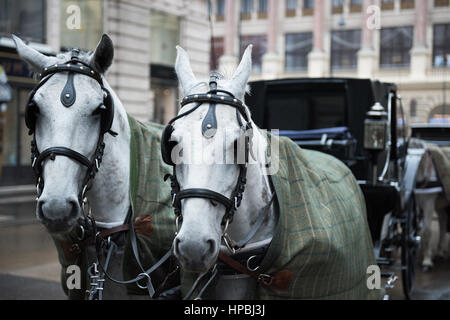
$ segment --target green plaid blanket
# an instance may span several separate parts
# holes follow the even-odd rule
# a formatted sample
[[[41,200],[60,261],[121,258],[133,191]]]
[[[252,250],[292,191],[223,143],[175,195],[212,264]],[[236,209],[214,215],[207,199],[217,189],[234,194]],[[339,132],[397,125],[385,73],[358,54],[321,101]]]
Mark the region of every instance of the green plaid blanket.
[[[359,299],[381,299],[381,290],[368,290],[367,285],[367,267],[376,264],[373,246],[367,221],[365,202],[362,192],[350,170],[341,162],[333,157],[319,152],[302,149],[288,138],[269,135],[269,141],[279,140],[279,159],[272,154],[272,163],[279,160],[279,171],[270,176],[277,195],[279,211],[279,219],[272,242],[258,272],[269,274],[283,270],[292,271],[294,275],[287,291],[281,291],[258,286],[257,298],[262,299]],[[182,290],[184,295],[195,278],[193,274],[182,274]]]
[[[295,273],[288,291],[276,291],[259,287],[259,298],[264,299],[380,299],[380,290],[367,290],[367,266],[376,265],[373,246],[367,221],[365,203],[362,192],[350,170],[341,162],[333,157],[319,152],[302,149],[288,138],[271,136],[271,139],[279,139],[279,171],[271,177],[277,195],[280,215],[275,234],[261,268],[268,273],[286,269]],[[272,156],[272,162],[277,160]]]

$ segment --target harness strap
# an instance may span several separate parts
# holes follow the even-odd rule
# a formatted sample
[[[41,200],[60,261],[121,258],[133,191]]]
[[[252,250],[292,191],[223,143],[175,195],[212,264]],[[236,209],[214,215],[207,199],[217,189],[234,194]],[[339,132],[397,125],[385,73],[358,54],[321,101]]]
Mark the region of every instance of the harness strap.
[[[254,236],[261,226],[266,217],[267,217],[276,195],[277,194],[273,193],[272,197],[268,204],[260,210],[260,213],[257,220],[248,234],[245,238],[235,243],[234,249],[241,249],[245,247],[248,243]]]
[[[185,189],[181,191],[177,194],[177,198],[176,201],[179,201],[183,199],[192,198],[202,198],[220,202],[222,204],[226,207],[228,211],[233,208],[234,204],[232,200],[229,199],[221,194],[211,190],[205,189],[193,188],[191,189]]]
[[[131,220],[129,226],[130,234],[130,240],[132,248],[134,255],[139,267],[143,273],[145,273],[145,269],[143,267],[141,262],[137,245],[137,239],[135,231],[133,226],[133,222]],[[148,290],[150,298],[151,297],[153,297],[155,292],[154,288],[152,284],[150,275],[147,272],[147,282],[146,289]]]
[[[184,300],[188,300],[192,295],[198,286],[202,279],[206,277],[209,274],[211,274],[210,278],[204,286],[202,287],[201,292],[202,294],[204,291],[211,282],[213,278],[217,275],[217,269],[215,265],[213,269],[206,272],[200,274],[195,281],[191,288],[188,292],[183,299]],[[200,298],[200,295],[197,297]]]
[[[286,290],[288,289],[293,276],[292,272],[288,270],[283,270],[270,274],[266,274],[254,271],[251,271],[246,267],[241,264],[235,260],[231,257],[219,251],[219,259],[226,264],[240,273],[248,275],[256,279],[258,283],[262,286],[266,288],[272,287],[278,290]]]
[[[86,292],[89,293],[88,300],[103,300],[103,287],[105,274],[98,271],[97,266],[100,264],[98,259],[96,264],[95,262],[88,270],[88,273],[91,280],[90,281],[91,289]],[[112,254],[117,249],[117,245],[113,242],[111,242],[107,253],[104,266],[105,270],[108,269]]]
[[[72,159],[77,161],[83,165],[89,168],[92,166],[91,161],[86,157],[78,152],[68,148],[64,147],[52,147],[43,151],[36,160],[35,166],[38,173],[42,172],[42,167],[41,165],[42,161],[49,157],[53,160],[55,155],[61,155],[66,156]]]

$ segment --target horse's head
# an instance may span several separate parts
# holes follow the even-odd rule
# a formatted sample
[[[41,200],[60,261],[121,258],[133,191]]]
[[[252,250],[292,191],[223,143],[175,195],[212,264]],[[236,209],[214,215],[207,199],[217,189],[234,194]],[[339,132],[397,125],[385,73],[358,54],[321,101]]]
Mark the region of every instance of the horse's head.
[[[246,128],[250,120],[250,114],[247,108],[242,104],[251,70],[251,45],[245,52],[241,62],[231,80],[220,78],[211,81],[214,89],[217,83],[217,91],[211,91],[207,83],[198,82],[192,71],[187,53],[179,46],[175,68],[185,97],[180,115],[196,107],[195,111],[174,121],[171,125],[173,130],[167,142],[174,147],[171,154],[176,163],[176,176],[181,192],[179,201],[182,217],[179,231],[174,241],[174,252],[184,269],[196,272],[207,271],[216,261],[220,247],[223,230],[227,218],[226,213],[236,205],[236,188],[241,177],[246,178],[242,174],[245,164],[244,155],[240,154],[244,149]],[[206,99],[215,98],[216,102],[206,101],[198,107],[198,102],[189,103],[189,98],[198,99],[197,93]],[[228,99],[228,103],[221,103],[222,99]]]
[[[36,211],[37,218],[45,225],[50,232],[62,232],[69,231],[81,216],[80,196],[89,166],[88,160],[92,159],[99,143],[105,107],[105,91],[101,84],[104,72],[108,69],[112,62],[113,56],[113,45],[111,40],[108,36],[104,35],[93,53],[74,51],[60,54],[55,57],[45,56],[27,45],[17,37],[13,36],[20,57],[31,65],[38,74],[42,74],[42,78],[36,90],[30,97],[27,113],[27,124],[33,133],[37,151],[42,157],[36,157],[34,165],[40,168],[40,186],[39,195]],[[79,62],[75,67],[80,68],[80,72],[60,69],[73,62],[74,54]],[[54,73],[47,73],[52,68],[58,68]],[[87,71],[98,78],[81,73]],[[48,154],[44,153],[49,150]]]

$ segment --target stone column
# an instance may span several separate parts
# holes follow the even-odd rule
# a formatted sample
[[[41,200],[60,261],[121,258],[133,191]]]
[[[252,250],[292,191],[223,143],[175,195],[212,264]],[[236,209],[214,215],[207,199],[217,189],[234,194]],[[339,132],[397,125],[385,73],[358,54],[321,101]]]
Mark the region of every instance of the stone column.
[[[375,13],[370,11],[368,13],[368,8],[374,4],[374,0],[363,0],[363,12],[362,31],[361,48],[358,54],[358,76],[361,78],[371,78],[376,67],[376,53],[373,42],[374,38],[373,35],[375,31],[374,27],[369,21]]]
[[[415,5],[415,11],[416,15],[415,19],[414,36],[414,45],[411,51],[411,71],[410,76],[412,78],[420,80],[426,77],[426,75],[429,63],[430,50],[427,41],[426,34],[427,36],[428,12],[428,6],[429,4],[427,0],[416,0]]]
[[[232,74],[237,67],[239,61],[238,60],[237,45],[236,41],[238,37],[237,30],[237,14],[235,5],[237,1],[233,0],[226,0],[225,3],[225,27],[226,25],[224,44],[224,55],[219,58],[219,70]]]
[[[46,25],[46,41],[50,48],[56,53],[60,52],[61,47],[61,43],[60,38],[61,40],[60,18],[61,6],[60,1],[56,0],[47,0],[46,3],[47,14]]]
[[[150,70],[149,66],[150,58],[150,46],[151,42],[150,33],[150,7],[148,3],[136,0],[122,1],[109,0],[106,2],[105,19],[106,29],[114,44],[114,61],[107,75],[108,82],[119,97],[127,112],[139,120],[144,121],[148,121],[153,119],[154,104],[153,103],[153,93],[150,89]],[[134,23],[139,20],[139,24]]]
[[[282,72],[282,59],[278,52],[277,44],[279,27],[278,29],[278,12],[279,1],[275,0],[269,0],[268,16],[267,37],[267,53],[263,57],[262,73],[265,79],[276,78],[278,74]]]
[[[321,77],[325,76],[328,69],[326,55],[324,48],[323,34],[325,30],[325,0],[314,0],[314,20],[313,24],[314,28],[313,35],[313,48],[312,52],[308,56],[308,73],[309,77]]]

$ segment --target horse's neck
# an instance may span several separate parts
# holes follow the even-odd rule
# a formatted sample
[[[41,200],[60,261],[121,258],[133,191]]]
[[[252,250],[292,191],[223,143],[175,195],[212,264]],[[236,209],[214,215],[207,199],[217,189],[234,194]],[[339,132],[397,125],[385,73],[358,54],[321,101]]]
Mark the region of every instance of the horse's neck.
[[[247,182],[241,205],[235,214],[234,221],[230,226],[229,233],[233,240],[241,240],[247,236],[260,215],[264,213],[267,217],[259,229],[249,243],[258,242],[272,237],[274,231],[276,220],[275,211],[272,206],[268,208],[268,212],[261,210],[266,208],[272,198],[272,192],[268,177],[265,173],[264,167],[265,163],[265,158],[267,146],[267,141],[262,132],[253,124],[254,129],[253,146],[254,153],[258,161],[249,165],[247,171]]]
[[[104,81],[106,87],[112,95],[114,102],[114,118],[112,126],[112,130],[119,134],[116,138],[107,133],[104,138],[105,148],[103,157],[100,169],[93,182],[92,189],[89,191],[88,196],[92,209],[92,214],[97,224],[101,227],[110,228],[120,225],[124,222],[130,206],[129,186],[130,156],[130,128],[126,112],[122,104],[110,86]]]

